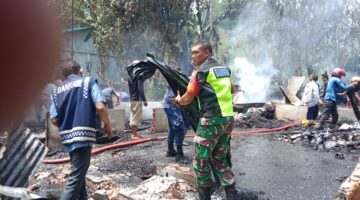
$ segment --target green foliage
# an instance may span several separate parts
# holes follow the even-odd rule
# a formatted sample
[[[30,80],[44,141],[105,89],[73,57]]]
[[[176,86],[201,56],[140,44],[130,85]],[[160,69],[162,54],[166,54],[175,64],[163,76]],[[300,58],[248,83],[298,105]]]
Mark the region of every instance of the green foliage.
[[[75,21],[84,25],[92,27],[92,34],[100,59],[100,73],[104,75],[109,63],[108,56],[110,52],[115,54],[119,59],[121,75],[127,76],[124,68],[134,60],[139,60],[144,58],[146,51],[154,54],[157,59],[162,60],[174,66],[180,67],[184,71],[189,73],[190,65],[190,45],[195,41],[202,39],[209,39],[214,41],[214,46],[216,51],[219,38],[217,31],[217,27],[223,20],[235,18],[245,4],[245,0],[225,0],[221,2],[213,0],[178,0],[174,1],[162,0],[155,1],[151,0],[113,0],[109,1],[101,0],[74,0],[75,10]],[[59,3],[62,16],[66,24],[70,24],[71,18],[71,1]],[[153,96],[158,97],[158,93]],[[104,80],[108,77],[102,77]]]
[[[359,73],[360,63],[359,59],[360,45],[360,2],[344,0],[250,0],[160,0],[156,1],[150,0],[74,0],[75,10],[75,24],[80,24],[92,27],[92,35],[100,57],[100,64],[103,72],[107,70],[109,53],[115,54],[119,59],[119,69],[122,79],[126,80],[126,72],[124,68],[135,59],[144,59],[147,51],[154,54],[156,58],[177,67],[186,72],[190,65],[190,48],[192,43],[202,39],[207,39],[212,41],[216,58],[226,64],[231,64],[232,59],[237,56],[246,57],[250,60],[260,60],[266,57],[271,59],[274,66],[280,71],[275,82],[284,83],[290,75],[305,75],[314,72],[322,72],[338,66],[344,66],[349,70]],[[68,25],[71,20],[71,1],[52,1],[58,5],[59,15]],[[166,86],[165,81],[157,77],[146,84],[155,84],[160,91],[164,93]],[[151,96],[158,100],[160,95],[155,91]]]

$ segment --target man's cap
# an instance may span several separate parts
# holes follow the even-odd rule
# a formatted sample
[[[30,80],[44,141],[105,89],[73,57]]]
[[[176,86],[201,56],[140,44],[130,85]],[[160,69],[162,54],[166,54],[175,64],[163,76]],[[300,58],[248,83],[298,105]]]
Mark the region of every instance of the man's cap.
[[[323,77],[327,77],[328,79],[328,75],[326,70],[323,74],[320,75]]]
[[[351,82],[360,82],[360,76],[354,76],[353,78],[352,76]]]

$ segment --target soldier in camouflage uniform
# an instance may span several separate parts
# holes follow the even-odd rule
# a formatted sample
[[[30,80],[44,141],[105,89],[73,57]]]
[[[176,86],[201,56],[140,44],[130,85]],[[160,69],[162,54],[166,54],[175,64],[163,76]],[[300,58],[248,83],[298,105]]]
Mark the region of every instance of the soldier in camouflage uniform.
[[[231,80],[231,76],[230,69],[219,64],[212,56],[212,48],[209,42],[204,41],[197,44],[192,47],[192,57],[193,65],[196,67],[193,72],[192,77],[186,92],[183,96],[179,95],[173,99],[173,103],[184,105],[188,105],[196,98],[199,104],[200,110],[200,118],[196,135],[194,139],[195,145],[193,165],[198,185],[200,200],[210,200],[211,192],[211,187],[213,184],[213,172],[220,179],[221,185],[225,187],[227,199],[237,199],[237,192],[235,188],[234,174],[232,173],[230,164],[227,158],[230,148],[229,142],[230,138],[230,134],[233,128],[233,115],[232,94],[234,90]],[[213,165],[213,171],[212,169],[210,163]]]

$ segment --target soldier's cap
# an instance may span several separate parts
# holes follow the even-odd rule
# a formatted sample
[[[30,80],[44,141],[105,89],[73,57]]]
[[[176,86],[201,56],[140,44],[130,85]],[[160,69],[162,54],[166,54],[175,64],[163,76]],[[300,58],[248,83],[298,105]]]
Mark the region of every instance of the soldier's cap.
[[[360,82],[360,76],[354,76],[353,78],[352,76],[351,82]]]
[[[326,70],[323,74],[320,75],[323,77],[329,78],[328,77],[327,71]]]

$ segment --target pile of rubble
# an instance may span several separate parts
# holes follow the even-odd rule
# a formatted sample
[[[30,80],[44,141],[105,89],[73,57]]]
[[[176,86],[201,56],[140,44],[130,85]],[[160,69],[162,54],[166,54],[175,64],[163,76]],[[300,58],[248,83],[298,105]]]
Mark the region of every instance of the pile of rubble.
[[[300,145],[312,148],[315,150],[328,151],[332,151],[337,153],[336,157],[340,159],[344,157],[342,153],[347,153],[360,154],[360,131],[358,126],[354,125],[343,124],[339,129],[328,129],[319,131],[315,130],[301,131],[293,131],[284,133],[280,136],[276,136],[277,139],[284,142],[288,142],[294,144],[300,144]]]
[[[289,123],[289,120],[278,120],[274,119],[275,114],[275,110],[274,105],[270,104],[266,104],[262,107],[258,108],[253,107],[248,109],[246,113],[235,113],[234,120],[235,118],[235,127],[240,128],[276,128],[284,125]]]
[[[190,185],[185,181],[171,176],[167,177],[158,176],[154,176],[149,179],[141,183],[138,187],[129,189],[121,189],[120,192],[123,196],[132,199],[192,199],[196,198],[195,187]]]
[[[145,181],[141,180],[134,184],[128,184],[133,181],[133,177],[138,176],[137,172],[143,168],[144,163],[139,160],[138,167],[133,166],[138,169],[124,169],[118,165],[115,172],[111,168],[114,160],[107,161],[104,165],[98,165],[104,161],[95,159],[94,165],[91,165],[86,176],[88,192],[92,200],[110,200],[151,199],[195,199],[197,195],[195,185],[193,184],[195,180],[191,172],[191,168],[174,164],[159,166],[151,166],[153,170],[152,174]],[[70,172],[70,164],[61,164],[59,165],[43,165],[36,170],[30,181],[30,185],[37,188],[32,189],[37,195],[51,199],[58,199],[62,192],[68,176]],[[124,166],[131,166],[124,160],[122,160]],[[106,168],[105,164],[109,165]]]

